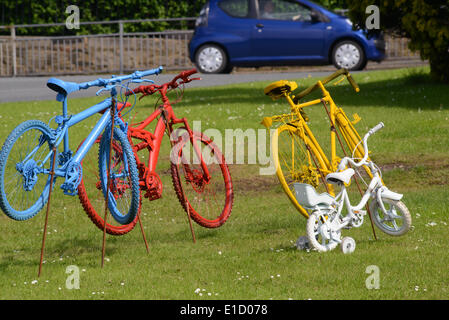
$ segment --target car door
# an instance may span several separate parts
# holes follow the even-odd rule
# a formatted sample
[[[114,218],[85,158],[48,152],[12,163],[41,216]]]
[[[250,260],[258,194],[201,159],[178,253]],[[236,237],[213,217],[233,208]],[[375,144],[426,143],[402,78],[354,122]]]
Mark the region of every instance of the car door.
[[[296,0],[255,0],[258,13],[258,19],[252,29],[251,49],[252,55],[256,60],[275,62],[305,60],[320,60],[325,59],[324,54],[324,47],[326,27],[326,23],[318,19],[313,9]]]
[[[220,0],[211,5],[216,5],[218,7],[211,11],[209,18],[210,24],[210,30],[213,40],[223,45],[227,50],[231,60],[235,62],[243,60],[250,55],[250,46],[251,28],[256,22],[252,7],[252,0]]]

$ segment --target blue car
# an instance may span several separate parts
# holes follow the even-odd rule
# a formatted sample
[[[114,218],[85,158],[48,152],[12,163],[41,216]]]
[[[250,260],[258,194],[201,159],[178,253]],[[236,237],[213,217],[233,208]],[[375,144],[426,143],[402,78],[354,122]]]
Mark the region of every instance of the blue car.
[[[352,31],[352,23],[345,17],[332,12],[312,2],[304,0],[209,0],[202,9],[200,15],[197,20],[194,34],[189,44],[189,53],[190,59],[202,73],[229,73],[234,66],[245,67],[299,65],[309,64],[314,65],[333,64],[337,68],[346,68],[350,70],[360,70],[364,68],[369,60],[379,62],[385,58],[385,43],[383,37],[372,38],[368,39],[362,31]]]

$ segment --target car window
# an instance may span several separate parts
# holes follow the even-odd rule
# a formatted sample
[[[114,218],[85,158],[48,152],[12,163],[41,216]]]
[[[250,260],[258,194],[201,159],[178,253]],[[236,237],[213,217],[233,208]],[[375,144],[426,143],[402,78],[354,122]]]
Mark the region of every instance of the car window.
[[[261,19],[276,20],[304,21],[312,21],[311,13],[311,9],[295,1],[283,0],[259,0],[259,16]]]
[[[224,12],[233,17],[244,18],[248,16],[249,10],[248,0],[224,0],[219,2],[219,6]]]

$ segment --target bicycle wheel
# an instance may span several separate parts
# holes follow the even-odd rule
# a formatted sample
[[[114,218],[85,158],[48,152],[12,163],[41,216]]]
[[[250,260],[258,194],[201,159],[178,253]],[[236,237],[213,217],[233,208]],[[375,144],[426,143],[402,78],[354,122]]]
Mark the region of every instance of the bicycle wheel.
[[[171,172],[173,185],[179,201],[187,213],[187,204],[191,216],[196,223],[207,228],[216,228],[222,226],[227,220],[231,213],[233,202],[233,187],[230,172],[223,155],[215,143],[204,134],[195,132],[191,140],[187,131],[182,128],[183,133],[178,135],[179,139],[172,150],[171,159]],[[195,141],[197,146],[201,149],[202,157],[210,176],[210,180],[207,182],[201,164],[201,160],[195,153],[192,141]],[[185,197],[184,201],[183,190]]]
[[[372,201],[370,205],[370,210],[374,223],[380,230],[389,235],[394,236],[400,236],[406,233],[410,228],[412,223],[412,219],[408,209],[403,202],[387,199],[383,199],[383,204],[386,210],[386,215],[379,204],[376,200]]]
[[[107,127],[100,141],[99,156],[100,182],[104,197],[108,197],[108,207],[113,217],[119,224],[124,225],[132,223],[137,216],[139,210],[140,198],[139,177],[133,152],[129,142],[125,133],[122,132],[120,128],[114,128],[113,146],[112,151],[112,165],[109,164],[110,152],[110,127]],[[108,180],[107,171],[109,167],[110,173],[110,179],[109,191],[107,186]]]
[[[53,157],[51,142],[53,139],[53,134],[48,126],[43,122],[36,120],[31,120],[23,123],[16,127],[7,138],[0,152],[0,207],[7,216],[15,220],[20,221],[30,219],[40,211],[47,202],[50,189],[50,174]]]
[[[104,230],[104,210],[105,202],[102,190],[99,169],[98,159],[101,137],[100,135],[81,163],[83,168],[83,176],[78,188],[78,197],[86,213],[91,220],[100,230]],[[106,224],[106,232],[111,235],[123,235],[131,231],[135,226],[141,211],[141,201],[139,205],[138,215],[136,217],[131,223],[122,225],[116,222],[115,219],[110,219]],[[119,145],[114,140],[113,145],[114,154],[120,154],[122,151]],[[121,166],[116,161],[120,162],[123,158],[123,156],[113,157],[114,158],[114,167]],[[129,188],[129,185],[122,184],[124,188]],[[79,148],[84,141],[80,143]]]
[[[314,248],[320,252],[330,251],[336,248],[340,242],[341,238],[341,231],[338,227],[338,217],[335,210],[321,209],[321,211],[315,211],[312,213],[307,221],[306,229],[309,242]]]
[[[276,130],[273,136],[272,143],[272,151],[274,163],[276,170],[276,174],[284,191],[293,204],[304,217],[308,218],[309,216],[307,212],[296,199],[293,184],[296,182],[309,184],[318,189],[317,191],[325,191],[321,179],[321,171],[317,168],[317,164],[320,167],[323,177],[328,173],[325,165],[321,157],[311,143],[307,143],[311,148],[308,150],[305,143],[297,133],[296,128],[288,125],[283,125]]]

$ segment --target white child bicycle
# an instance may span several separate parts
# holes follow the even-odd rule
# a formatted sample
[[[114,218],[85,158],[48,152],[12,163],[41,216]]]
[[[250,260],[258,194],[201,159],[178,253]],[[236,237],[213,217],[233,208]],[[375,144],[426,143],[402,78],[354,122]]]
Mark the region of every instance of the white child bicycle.
[[[392,236],[400,236],[404,234],[410,229],[412,221],[410,213],[404,203],[400,201],[404,195],[389,190],[382,182],[380,170],[368,157],[367,139],[385,126],[382,122],[368,131],[363,140],[365,157],[356,163],[356,158],[344,157],[339,164],[337,172],[331,173],[326,176],[326,182],[340,186],[341,190],[335,198],[327,193],[318,194],[310,184],[294,183],[297,201],[307,209],[313,211],[307,222],[307,233],[308,243],[314,248],[321,252],[333,250],[340,243],[344,253],[355,251],[355,240],[349,237],[341,238],[341,230],[356,227],[360,227],[363,223],[367,211],[363,209],[371,197],[370,210],[374,223],[380,230]],[[371,181],[359,204],[355,206],[351,205],[345,185],[349,184],[355,172],[353,168],[346,168],[349,163],[355,167],[368,166],[373,174]],[[342,210],[345,205],[347,209],[347,214],[343,215]]]

